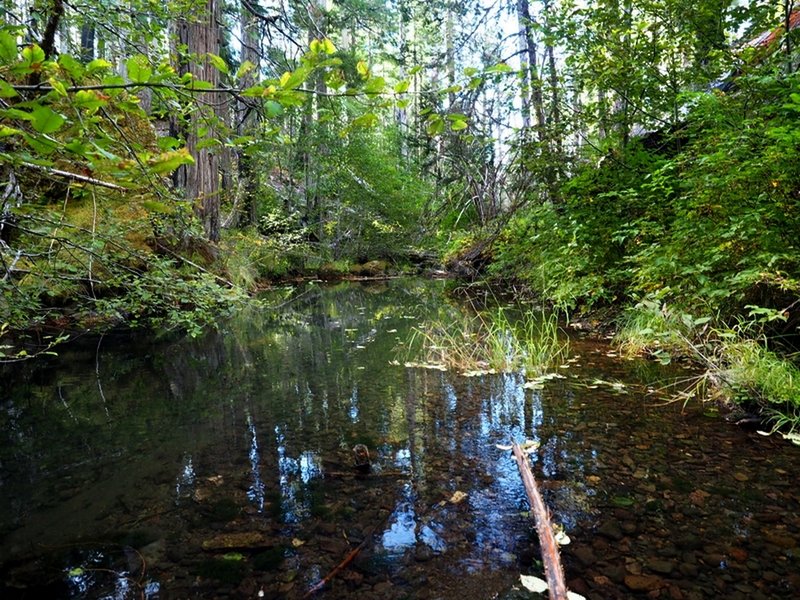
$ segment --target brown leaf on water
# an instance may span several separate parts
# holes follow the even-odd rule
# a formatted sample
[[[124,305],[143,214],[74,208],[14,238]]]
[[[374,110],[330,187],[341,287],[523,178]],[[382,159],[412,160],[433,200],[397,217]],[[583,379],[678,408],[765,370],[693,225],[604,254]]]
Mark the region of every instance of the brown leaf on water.
[[[467,494],[461,491],[456,491],[449,500],[450,503],[455,504],[459,504],[465,500],[468,496]]]
[[[697,506],[703,506],[707,498],[710,497],[710,494],[698,488],[689,494],[689,498],[692,503]]]

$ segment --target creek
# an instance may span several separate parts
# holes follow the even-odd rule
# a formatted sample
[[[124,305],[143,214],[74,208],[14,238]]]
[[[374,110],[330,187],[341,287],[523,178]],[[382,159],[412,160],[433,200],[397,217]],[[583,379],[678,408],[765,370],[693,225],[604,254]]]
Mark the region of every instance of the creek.
[[[5,598],[301,598],[363,541],[362,549],[316,598],[531,598],[520,586],[520,574],[541,576],[537,540],[516,465],[505,445],[530,440],[539,445],[530,457],[546,503],[572,542],[561,549],[568,587],[588,598],[787,598],[800,596],[800,504],[796,482],[800,449],[775,436],[769,437],[725,423],[710,405],[666,401],[675,383],[692,376],[689,369],[620,358],[607,340],[570,331],[570,359],[555,370],[560,374],[532,390],[520,373],[465,376],[446,371],[405,367],[406,346],[414,331],[468,309],[446,295],[441,281],[397,280],[274,290],[264,300],[273,307],[244,311],[198,339],[119,332],[75,341],[52,356],[0,371],[0,597]],[[355,444],[364,444],[371,454],[372,472],[362,475],[352,468]]]

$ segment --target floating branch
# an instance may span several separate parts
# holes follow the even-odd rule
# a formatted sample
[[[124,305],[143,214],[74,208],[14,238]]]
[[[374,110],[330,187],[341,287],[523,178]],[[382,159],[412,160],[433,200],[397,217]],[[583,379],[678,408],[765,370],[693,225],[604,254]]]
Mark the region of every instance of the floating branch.
[[[526,491],[535,520],[536,528],[540,543],[543,564],[546,578],[549,588],[549,600],[567,600],[567,591],[557,543],[554,534],[548,510],[544,503],[538,488],[527,456],[518,443],[514,443],[512,448]]]

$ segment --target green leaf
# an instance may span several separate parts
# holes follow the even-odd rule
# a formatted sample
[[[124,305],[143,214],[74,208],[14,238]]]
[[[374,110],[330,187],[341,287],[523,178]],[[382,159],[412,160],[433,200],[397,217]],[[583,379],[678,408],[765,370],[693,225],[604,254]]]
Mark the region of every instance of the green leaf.
[[[75,93],[74,100],[75,104],[77,107],[85,109],[91,113],[97,110],[101,106],[105,105],[107,101],[100,98],[97,92],[93,90],[81,90]]]
[[[46,59],[44,51],[36,44],[27,47],[22,50],[22,56],[24,64],[34,70],[38,70]]]
[[[611,500],[613,504],[619,507],[628,507],[632,506],[636,503],[632,498],[623,496],[614,496]]]
[[[0,80],[0,98],[12,98],[17,96],[18,94],[14,88],[10,84],[3,80]]]
[[[52,154],[57,148],[58,144],[44,136],[38,137],[26,134],[24,134],[25,141],[38,153],[45,156]]]
[[[397,83],[394,87],[395,93],[400,94],[407,92],[410,86],[410,82],[408,80],[404,80]]]
[[[121,86],[127,83],[123,77],[116,73],[111,73],[102,78],[102,84],[106,86]],[[104,95],[111,97],[117,97],[124,93],[124,88],[117,87],[115,88],[108,88],[103,91]]]
[[[357,63],[356,67],[357,71],[361,76],[365,78],[369,77],[369,68],[366,62],[362,60]]]
[[[10,109],[0,110],[0,116],[12,119],[28,121],[31,121],[33,118],[32,114],[22,110],[14,108],[8,108]]]
[[[336,53],[337,49],[331,40],[327,38],[322,40],[322,51],[329,55]]]
[[[7,65],[16,62],[18,55],[17,44],[17,40],[15,36],[6,31],[0,31],[0,64]]]
[[[252,86],[247,88],[242,91],[242,95],[246,97],[260,97],[264,95],[265,89],[263,86],[258,85]]]
[[[142,202],[143,207],[151,212],[162,214],[169,214],[175,211],[171,207],[161,202],[149,200],[146,200]]]
[[[340,58],[336,57],[328,58],[323,60],[316,64],[316,68],[319,69],[325,67],[342,66],[343,62]]]
[[[284,111],[284,107],[281,103],[271,100],[265,102],[265,113],[268,118],[274,118],[281,115]]]
[[[222,145],[221,141],[213,137],[207,137],[197,142],[196,146],[195,146],[197,150],[201,150],[207,148],[218,147]]]
[[[90,147],[83,142],[84,141],[78,139],[74,139],[67,143],[64,147],[69,151],[80,156],[85,158],[89,158],[90,154]]]
[[[224,59],[217,55],[213,53],[208,53],[207,55],[209,60],[214,67],[219,71],[224,74],[229,74],[229,69],[227,64]]]
[[[185,147],[178,150],[166,152],[150,160],[149,163],[150,168],[157,174],[166,174],[171,172],[183,165],[190,164],[194,164],[194,160]]]
[[[246,558],[242,553],[236,552],[230,552],[223,555],[223,560],[230,561],[242,561]]]
[[[53,133],[62,127],[65,121],[64,117],[47,106],[38,106],[31,112],[32,116],[31,125],[37,132],[45,134]]]
[[[367,113],[356,118],[352,121],[352,125],[356,127],[360,127],[369,128],[375,126],[378,122],[378,116],[372,113]]]
[[[211,82],[200,80],[193,79],[186,87],[193,90],[204,90],[211,89],[215,86]]]
[[[464,75],[467,77],[472,77],[478,73],[479,72],[477,68],[471,67],[465,67],[463,70]]]
[[[146,56],[142,55],[136,55],[129,58],[126,62],[127,73],[130,80],[134,83],[145,83],[150,80],[152,73],[152,69]]]
[[[51,77],[48,82],[53,88],[57,94],[63,97],[67,97],[67,92],[65,87],[63,83]]]
[[[444,121],[439,115],[435,115],[430,118],[428,122],[427,133],[432,136],[436,136],[440,134],[444,131]]]
[[[373,95],[383,93],[386,83],[385,79],[382,77],[372,77],[365,85],[363,90],[366,94]]]
[[[279,91],[275,93],[275,98],[279,103],[285,107],[302,107],[305,103],[306,97],[303,93],[291,91]]]
[[[83,76],[84,70],[83,66],[73,57],[66,54],[61,54],[58,59],[58,63],[62,70],[67,74],[74,79],[79,79]]]
[[[89,62],[86,66],[86,70],[87,74],[92,74],[96,72],[101,70],[110,69],[113,65],[108,61],[102,58],[98,58]]]
[[[462,120],[455,120],[451,122],[451,126],[450,126],[452,131],[459,131],[467,128],[468,127],[468,123],[466,121]]]
[[[242,77],[250,72],[257,67],[255,64],[248,60],[245,60],[239,67],[236,73],[236,78],[238,79]]]
[[[505,63],[499,63],[490,67],[486,68],[484,72],[488,74],[501,73],[510,73],[514,71],[510,66]]]
[[[177,138],[170,136],[164,136],[157,139],[157,145],[162,151],[173,150],[180,146],[181,142]]]
[[[14,128],[6,126],[0,126],[0,139],[10,136],[24,134],[21,130]]]
[[[310,71],[307,67],[301,67],[293,72],[285,72],[280,80],[281,87],[287,90],[295,89],[304,83]]]

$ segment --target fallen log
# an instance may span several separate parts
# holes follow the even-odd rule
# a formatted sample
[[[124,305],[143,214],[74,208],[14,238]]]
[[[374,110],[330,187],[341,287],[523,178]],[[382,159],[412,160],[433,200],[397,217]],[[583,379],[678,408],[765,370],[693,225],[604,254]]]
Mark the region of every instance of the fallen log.
[[[567,600],[567,592],[558,546],[554,535],[549,513],[540,494],[527,456],[518,443],[514,443],[512,448],[535,520],[536,528],[539,539],[546,580],[548,584],[550,600]]]

